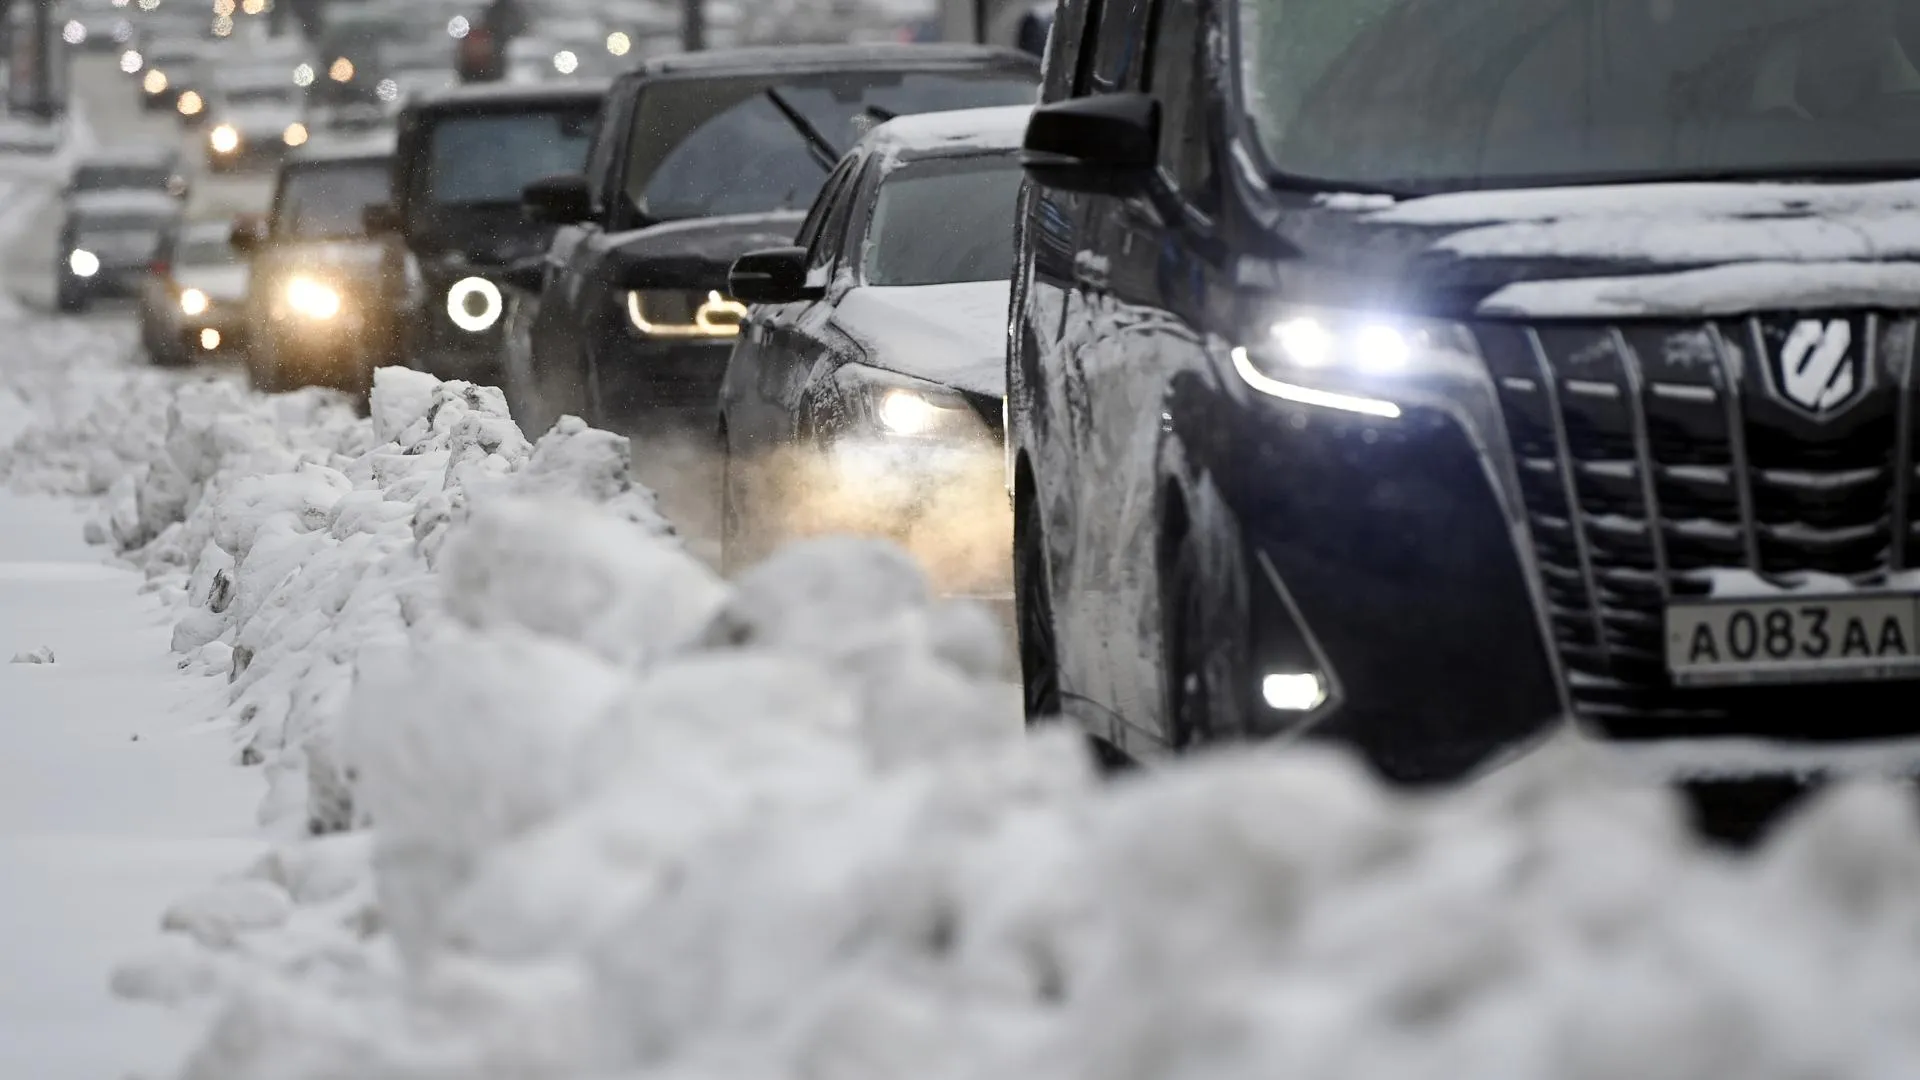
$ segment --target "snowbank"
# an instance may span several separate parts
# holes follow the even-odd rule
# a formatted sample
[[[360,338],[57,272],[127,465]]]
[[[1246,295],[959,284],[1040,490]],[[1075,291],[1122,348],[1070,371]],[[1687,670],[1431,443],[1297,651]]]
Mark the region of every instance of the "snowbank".
[[[181,599],[183,666],[229,676],[242,760],[262,762],[275,781],[262,818],[285,841],[273,856],[166,912],[179,948],[128,963],[115,983],[124,995],[226,1003],[186,1074],[193,1080],[303,1078],[1041,1078],[1644,1080],[1904,1077],[1920,1050],[1920,846],[1904,794],[1861,786],[1823,800],[1749,860],[1699,849],[1664,793],[1621,789],[1566,753],[1548,751],[1470,791],[1422,800],[1386,792],[1337,755],[1222,756],[1103,786],[1067,736],[1028,737],[1005,719],[995,625],[977,609],[935,601],[910,561],[884,545],[837,539],[790,547],[728,585],[687,555],[625,468],[625,442],[569,419],[530,445],[494,391],[383,370],[367,421],[320,393],[262,400],[231,384],[146,381],[28,433],[8,463],[15,479],[107,493],[102,533]]]

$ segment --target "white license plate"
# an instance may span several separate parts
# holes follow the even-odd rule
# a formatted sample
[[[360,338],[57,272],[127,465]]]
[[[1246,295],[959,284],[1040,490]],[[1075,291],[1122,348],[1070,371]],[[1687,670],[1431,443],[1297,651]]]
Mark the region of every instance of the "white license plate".
[[[1920,597],[1906,593],[1836,597],[1773,597],[1676,604],[1666,610],[1667,663],[1677,685],[1701,685],[1920,677],[1920,641],[1915,638],[1920,623]]]

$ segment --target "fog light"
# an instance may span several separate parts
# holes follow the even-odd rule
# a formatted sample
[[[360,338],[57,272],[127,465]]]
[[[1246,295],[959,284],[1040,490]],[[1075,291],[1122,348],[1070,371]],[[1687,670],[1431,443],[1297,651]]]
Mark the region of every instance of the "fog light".
[[[206,351],[213,351],[218,349],[222,342],[222,337],[219,331],[213,328],[205,328],[200,331],[199,339],[200,347]]]
[[[1297,712],[1309,712],[1323,704],[1327,698],[1325,682],[1318,673],[1285,672],[1269,674],[1263,678],[1261,688],[1263,698],[1268,706],[1276,711]]]
[[[205,313],[211,304],[206,292],[196,288],[186,288],[180,295],[180,306],[184,315],[195,316]]]

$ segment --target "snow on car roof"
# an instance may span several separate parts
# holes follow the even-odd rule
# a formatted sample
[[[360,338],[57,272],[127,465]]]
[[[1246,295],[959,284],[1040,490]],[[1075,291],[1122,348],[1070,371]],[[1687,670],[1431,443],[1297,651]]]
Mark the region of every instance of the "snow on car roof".
[[[1021,146],[1032,107],[1021,105],[947,111],[900,117],[881,124],[868,133],[864,141],[886,160],[894,161],[983,152],[1016,150]]]
[[[147,190],[112,190],[82,194],[75,197],[70,204],[70,211],[77,216],[153,213],[158,216],[171,216],[180,212],[179,202],[174,197],[163,192]]]
[[[150,165],[160,167],[173,165],[180,156],[178,149],[169,145],[149,143],[145,144],[125,144],[90,152],[80,159],[77,167],[106,166]]]

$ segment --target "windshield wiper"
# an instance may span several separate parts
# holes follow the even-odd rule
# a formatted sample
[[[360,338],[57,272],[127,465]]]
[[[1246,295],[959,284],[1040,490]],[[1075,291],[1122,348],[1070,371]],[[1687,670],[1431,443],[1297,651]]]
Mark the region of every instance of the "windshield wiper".
[[[841,155],[816,127],[776,88],[770,87],[764,91],[764,95],[803,138],[810,153],[826,172],[831,173],[837,165]]]
[[[876,105],[868,105],[865,109],[866,114],[877,122],[882,123],[890,122],[898,117],[898,113]]]

